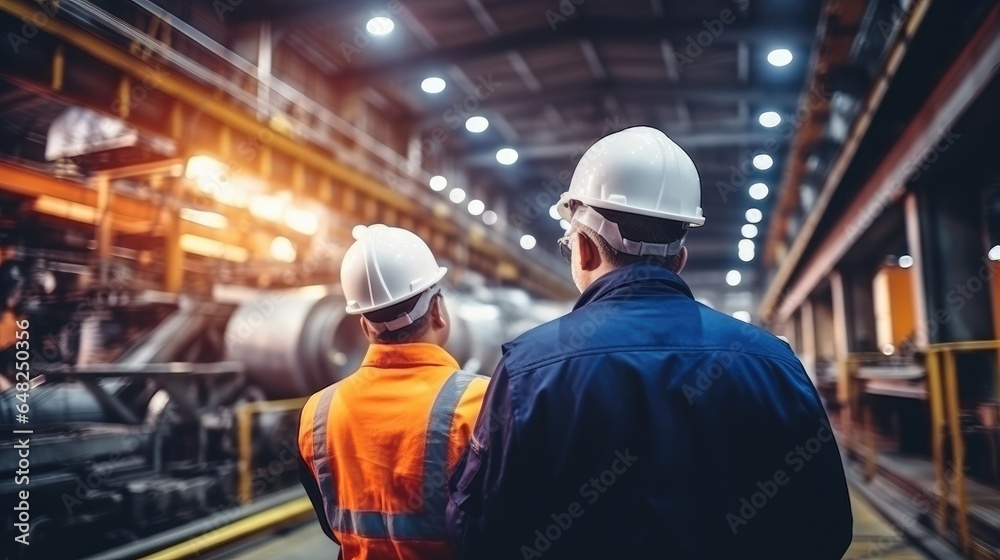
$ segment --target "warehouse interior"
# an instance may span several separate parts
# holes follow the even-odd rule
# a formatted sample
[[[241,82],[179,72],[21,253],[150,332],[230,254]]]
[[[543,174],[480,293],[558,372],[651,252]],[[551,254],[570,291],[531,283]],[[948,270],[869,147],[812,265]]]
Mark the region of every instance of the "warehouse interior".
[[[682,276],[700,303],[783,336],[804,364],[834,423],[855,497],[876,511],[882,538],[859,536],[847,558],[1000,558],[1000,139],[1000,4],[994,0],[703,0],[422,0],[0,0],[0,426],[19,428],[19,334],[30,324],[32,462],[31,547],[18,547],[10,558],[276,557],[269,535],[291,534],[287,547],[318,537],[288,450],[305,397],[355,371],[367,346],[337,284],[343,253],[372,224],[387,224],[415,231],[450,271],[446,288],[455,322],[448,348],[465,370],[490,375],[501,357],[501,343],[569,311],[579,294],[555,243],[570,226],[554,209],[588,146],[608,134],[641,124],[661,129],[698,165],[706,225],[687,236],[690,258]],[[0,441],[0,495],[18,501],[16,439]],[[18,513],[6,508],[5,538],[14,540]]]

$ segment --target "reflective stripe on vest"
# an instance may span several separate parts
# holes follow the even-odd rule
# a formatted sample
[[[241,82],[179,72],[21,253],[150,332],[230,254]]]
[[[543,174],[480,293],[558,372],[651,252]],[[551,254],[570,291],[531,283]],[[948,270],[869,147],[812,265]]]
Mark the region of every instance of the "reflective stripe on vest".
[[[327,453],[327,416],[336,387],[332,386],[323,391],[315,412],[313,426],[314,464],[319,487],[324,495],[324,504],[329,525],[335,531],[354,534],[362,537],[398,540],[445,540],[447,536],[444,520],[447,497],[447,463],[449,448],[449,438],[456,409],[462,395],[477,375],[459,370],[450,376],[440,390],[433,404],[427,429],[423,464],[422,505],[417,512],[393,513],[378,511],[358,511],[341,508],[336,503],[335,489],[331,461]]]

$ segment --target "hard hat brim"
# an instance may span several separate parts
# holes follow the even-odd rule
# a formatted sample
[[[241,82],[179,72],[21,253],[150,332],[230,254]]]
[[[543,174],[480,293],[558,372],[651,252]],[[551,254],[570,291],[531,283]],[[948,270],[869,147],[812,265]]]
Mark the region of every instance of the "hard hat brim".
[[[357,307],[353,308],[349,305],[345,307],[346,313],[353,315],[365,314],[387,308],[412,298],[430,288],[444,277],[448,269],[445,267],[439,267],[438,272],[431,278],[410,292],[384,303],[363,308]]]
[[[654,218],[680,222],[685,223],[690,227],[696,228],[704,225],[706,221],[705,216],[689,216],[643,209],[615,203],[592,197],[576,195],[566,192],[561,195],[557,210],[560,216],[568,221],[572,219],[572,213],[570,209],[570,201],[575,200],[592,207],[605,209],[646,216]]]

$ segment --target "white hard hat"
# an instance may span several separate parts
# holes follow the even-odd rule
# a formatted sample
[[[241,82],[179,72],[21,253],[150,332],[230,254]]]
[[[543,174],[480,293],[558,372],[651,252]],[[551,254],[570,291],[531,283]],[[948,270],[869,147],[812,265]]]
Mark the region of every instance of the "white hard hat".
[[[701,186],[697,170],[691,158],[675,143],[662,132],[650,127],[632,127],[604,137],[588,149],[575,169],[568,192],[562,194],[558,207],[560,217],[571,220],[570,200],[576,200],[588,206],[686,223],[692,227],[702,226],[705,222],[701,206]]]
[[[402,302],[426,291],[443,278],[448,269],[438,266],[435,258],[426,243],[413,233],[407,230],[378,224],[368,227],[363,236],[349,248],[344,257],[341,268],[341,281],[344,294],[347,301],[346,310],[348,314],[363,314],[383,309]],[[426,311],[426,307],[421,313],[416,308],[408,317],[414,321]]]

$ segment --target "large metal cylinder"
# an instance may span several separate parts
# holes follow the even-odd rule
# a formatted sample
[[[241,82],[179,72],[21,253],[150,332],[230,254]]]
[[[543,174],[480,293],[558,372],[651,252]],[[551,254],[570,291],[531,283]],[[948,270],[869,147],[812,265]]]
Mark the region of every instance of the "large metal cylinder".
[[[247,374],[252,383],[261,387],[271,399],[306,396],[345,377],[356,369],[369,345],[360,330],[357,318],[346,314],[344,299],[338,296],[295,292],[274,292],[242,304],[235,311],[227,324],[225,336],[227,360],[236,360],[244,363]]]
[[[271,399],[307,396],[353,373],[360,365],[369,343],[363,334],[356,316],[345,314],[343,297],[305,291],[274,292],[242,303],[233,314],[226,328],[226,359],[243,362],[251,382],[261,387]],[[449,291],[444,297],[451,321],[451,335],[445,347],[456,359],[462,368],[475,373],[491,375],[501,356],[501,345],[514,335],[562,313],[546,307],[542,309],[525,294],[518,298],[503,292],[500,297],[489,291],[466,293]]]

